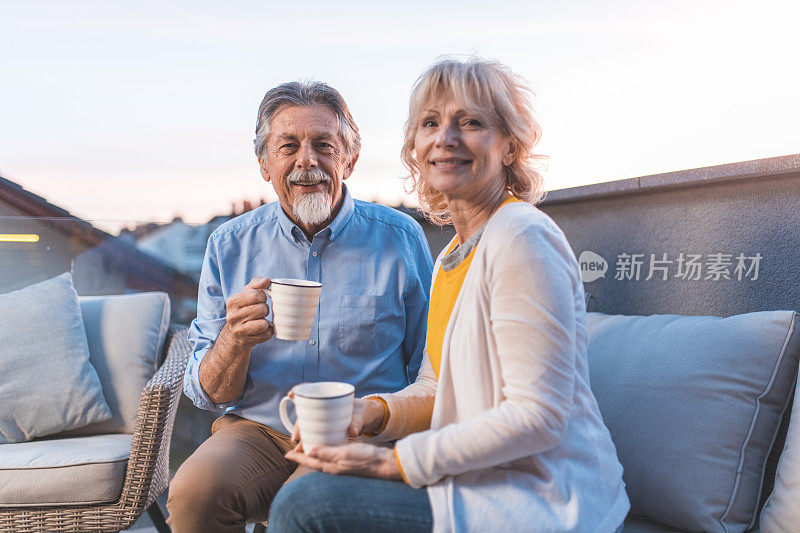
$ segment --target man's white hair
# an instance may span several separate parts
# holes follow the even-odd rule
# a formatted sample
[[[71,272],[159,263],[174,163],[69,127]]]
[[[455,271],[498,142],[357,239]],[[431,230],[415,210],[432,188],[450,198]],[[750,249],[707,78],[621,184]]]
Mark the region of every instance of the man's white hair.
[[[313,81],[295,81],[280,85],[267,92],[259,107],[256,128],[256,136],[254,140],[255,155],[260,159],[266,159],[266,144],[274,115],[284,107],[293,106],[309,107],[315,105],[324,105],[330,108],[336,115],[339,126],[339,132],[348,156],[352,157],[360,153],[361,141],[359,131],[341,94],[333,88],[323,82]]]

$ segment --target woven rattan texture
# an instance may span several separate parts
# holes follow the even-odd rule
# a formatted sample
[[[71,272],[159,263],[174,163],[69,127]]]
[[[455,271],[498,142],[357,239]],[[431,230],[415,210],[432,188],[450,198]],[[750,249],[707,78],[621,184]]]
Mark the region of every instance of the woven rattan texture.
[[[119,499],[113,503],[64,507],[18,508],[0,508],[0,533],[47,531],[117,531],[129,528],[169,484],[169,452],[172,429],[183,385],[183,376],[190,350],[186,327],[181,326],[171,326],[164,362],[148,383],[142,392],[125,480]]]

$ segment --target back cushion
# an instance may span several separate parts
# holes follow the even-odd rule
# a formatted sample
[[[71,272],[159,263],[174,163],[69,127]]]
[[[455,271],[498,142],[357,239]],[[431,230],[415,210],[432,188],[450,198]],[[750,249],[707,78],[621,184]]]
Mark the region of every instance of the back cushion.
[[[760,516],[760,528],[763,533],[793,533],[800,528],[800,471],[800,382],[795,389],[791,418],[792,423],[788,426],[784,442],[776,441],[776,447],[781,446],[781,453],[773,489]],[[774,450],[772,456],[776,455]]]
[[[98,374],[92,366],[78,299],[70,272],[0,296],[0,444],[19,443],[110,419],[112,414],[104,398]]]
[[[622,463],[633,516],[651,519],[674,528],[691,531],[743,531],[755,522],[762,480],[767,458],[797,376],[799,344],[798,316],[789,310],[745,314],[726,318],[666,315],[642,316],[613,316],[588,312],[587,323],[590,337],[588,352],[592,388]]]
[[[168,296],[163,293],[141,293],[137,294],[79,298],[90,354],[90,360],[99,375],[104,395],[113,415],[110,420],[68,432],[61,435],[70,436],[117,433],[133,433],[142,389],[157,370],[169,327],[170,305]]]

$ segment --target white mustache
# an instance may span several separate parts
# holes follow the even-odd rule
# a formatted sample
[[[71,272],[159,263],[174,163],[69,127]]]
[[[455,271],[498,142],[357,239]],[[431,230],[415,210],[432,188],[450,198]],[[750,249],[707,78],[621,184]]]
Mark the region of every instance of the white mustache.
[[[286,178],[287,187],[293,184],[312,184],[322,182],[329,183],[333,180],[327,173],[320,169],[315,168],[308,170],[294,169]]]

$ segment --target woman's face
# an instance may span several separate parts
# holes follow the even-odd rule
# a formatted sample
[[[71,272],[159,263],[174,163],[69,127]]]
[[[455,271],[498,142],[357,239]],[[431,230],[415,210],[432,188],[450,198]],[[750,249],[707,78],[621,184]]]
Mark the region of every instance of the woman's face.
[[[423,108],[415,135],[415,151],[421,179],[445,196],[447,200],[460,199],[476,202],[495,202],[505,188],[505,166],[513,163],[513,141],[501,133],[494,117],[490,112],[463,105],[451,96],[445,95],[433,99]]]

